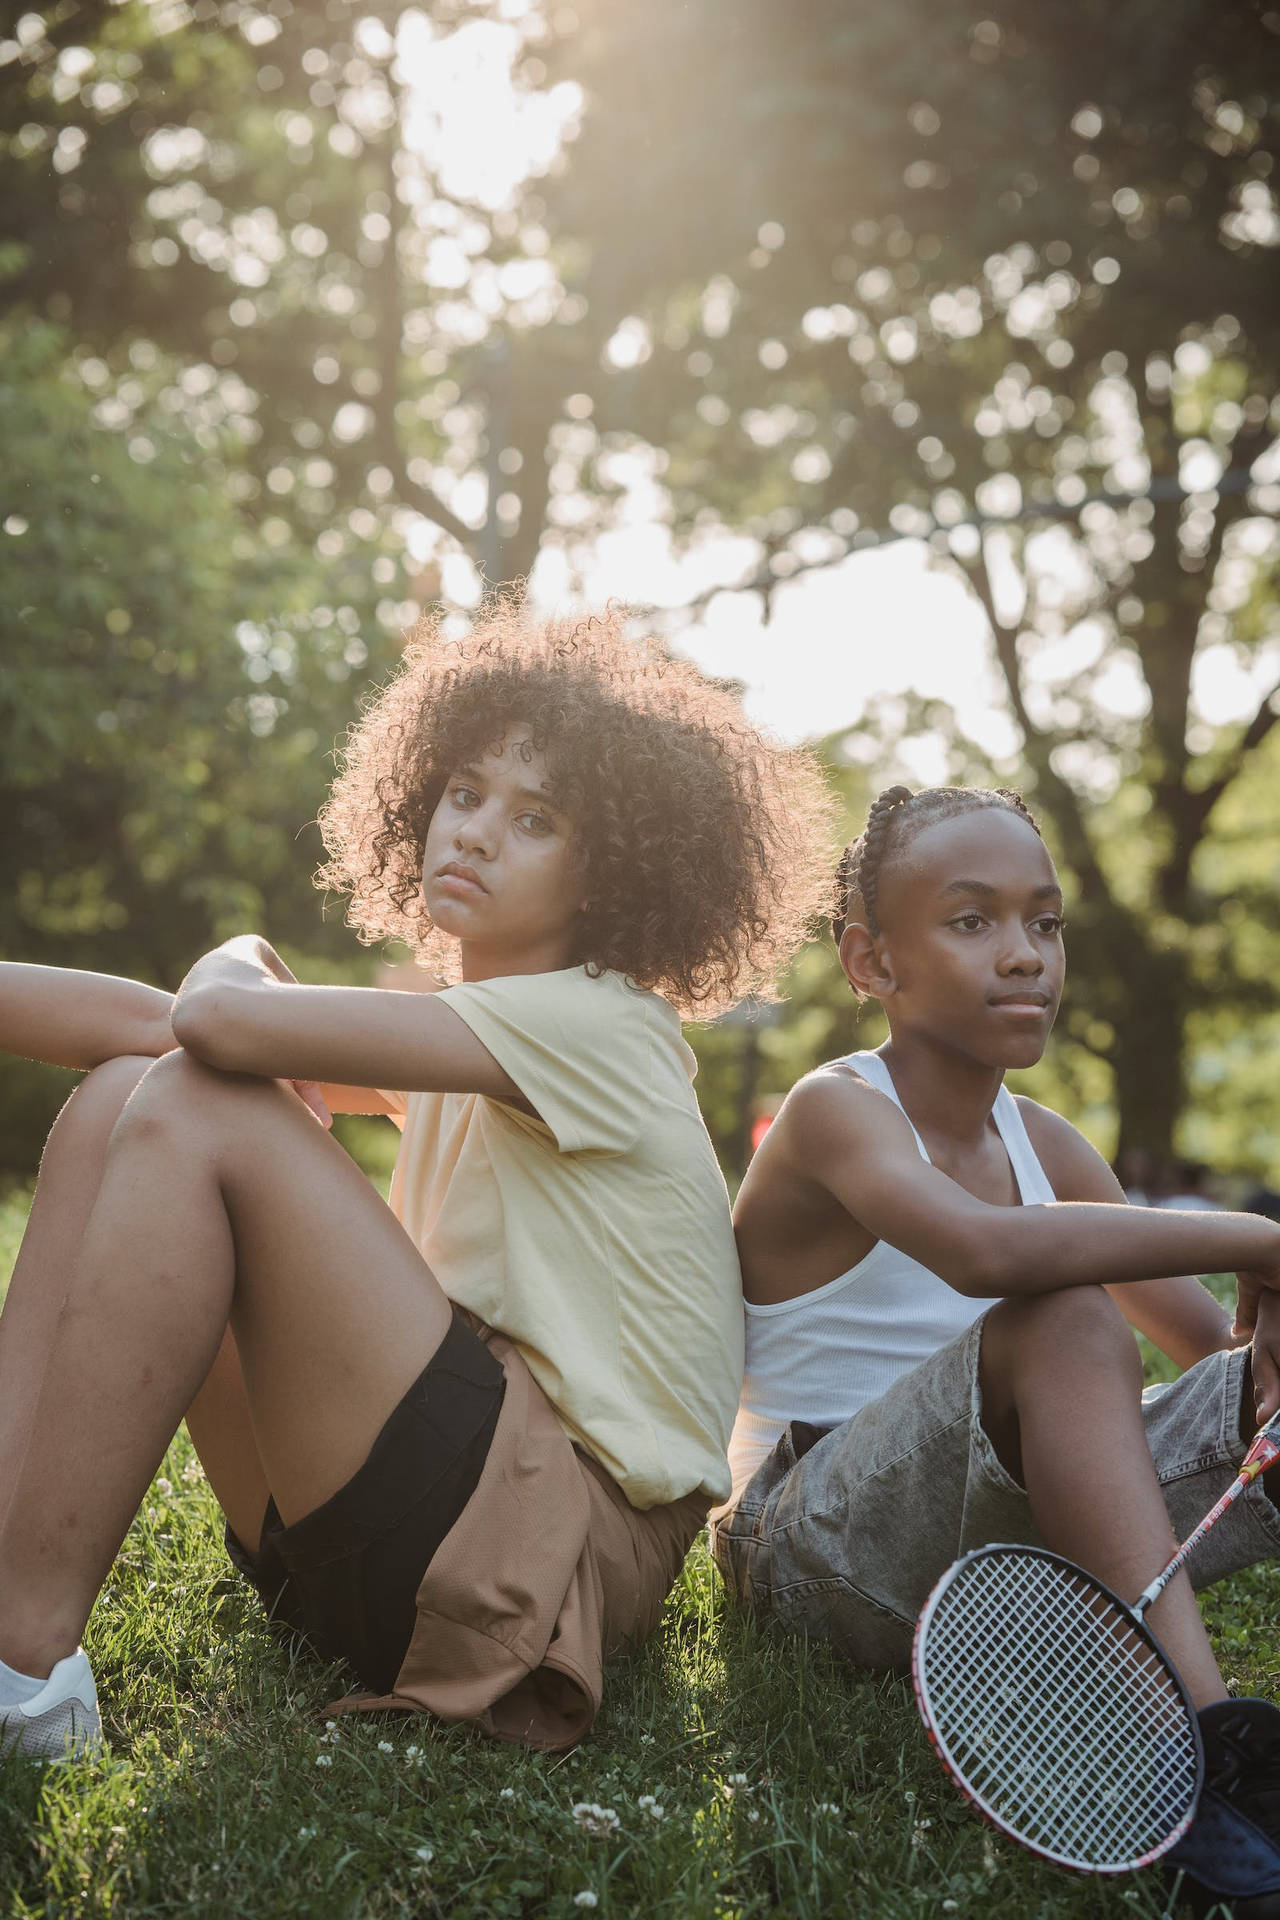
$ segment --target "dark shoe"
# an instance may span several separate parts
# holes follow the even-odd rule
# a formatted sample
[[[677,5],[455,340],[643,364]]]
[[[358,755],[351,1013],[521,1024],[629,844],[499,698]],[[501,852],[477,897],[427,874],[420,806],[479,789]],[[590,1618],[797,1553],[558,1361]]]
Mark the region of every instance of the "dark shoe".
[[[1180,1891],[1199,1920],[1280,1920],[1280,1709],[1262,1699],[1246,1698],[1216,1702],[1198,1714],[1205,1755],[1205,1779],[1196,1815],[1187,1834],[1162,1859],[1167,1871],[1183,1875]]]

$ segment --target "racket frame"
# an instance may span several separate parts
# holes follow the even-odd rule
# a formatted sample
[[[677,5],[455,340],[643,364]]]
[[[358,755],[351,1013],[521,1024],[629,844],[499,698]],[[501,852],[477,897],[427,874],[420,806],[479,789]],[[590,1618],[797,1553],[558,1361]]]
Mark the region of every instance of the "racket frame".
[[[1152,1649],[1168,1673],[1184,1709],[1195,1753],[1195,1784],[1185,1816],[1160,1844],[1137,1859],[1100,1866],[1073,1860],[1042,1845],[1014,1829],[968,1781],[950,1752],[934,1721],[923,1670],[923,1647],[933,1615],[955,1578],[976,1560],[1000,1554],[1013,1554],[1050,1563],[1077,1576],[1086,1570],[1050,1549],[1015,1543],[987,1543],[956,1560],[936,1582],[918,1617],[912,1644],[911,1675],[916,1704],[930,1745],[956,1788],[992,1827],[1030,1853],[1065,1870],[1083,1875],[1116,1874],[1134,1871],[1156,1862],[1184,1836],[1195,1816],[1204,1779],[1204,1755],[1197,1715],[1182,1678],[1140,1613],[1092,1574],[1084,1575],[1125,1619],[1135,1633]]]

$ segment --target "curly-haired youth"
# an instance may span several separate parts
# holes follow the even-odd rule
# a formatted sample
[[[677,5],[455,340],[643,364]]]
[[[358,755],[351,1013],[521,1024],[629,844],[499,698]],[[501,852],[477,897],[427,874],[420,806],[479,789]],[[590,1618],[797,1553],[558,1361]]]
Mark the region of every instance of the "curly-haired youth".
[[[883,789],[871,806],[863,832],[844,849],[837,871],[831,923],[837,946],[849,922],[858,920],[877,936],[881,930],[877,910],[879,884],[888,859],[901,856],[923,829],[936,823],[972,811],[995,809],[1015,813],[1039,834],[1040,828],[1020,795],[1013,790],[960,787],[927,788],[914,793],[903,785]]]
[[[654,640],[628,638],[625,615],[617,610],[579,621],[540,619],[512,600],[490,604],[463,640],[447,640],[436,622],[423,620],[409,639],[401,667],[349,734],[339,774],[320,818],[329,857],[316,882],[348,894],[347,917],[365,943],[394,937],[446,979],[457,978],[457,944],[429,921],[420,893],[426,829],[452,775],[501,743],[511,725],[523,725],[546,760],[552,798],[571,820],[585,871],[585,899],[575,960],[593,970],[614,969],[665,995],[685,1015],[706,1018],[748,993],[766,994],[825,903],[833,806],[814,756],[774,741],[747,720],[735,696]]]

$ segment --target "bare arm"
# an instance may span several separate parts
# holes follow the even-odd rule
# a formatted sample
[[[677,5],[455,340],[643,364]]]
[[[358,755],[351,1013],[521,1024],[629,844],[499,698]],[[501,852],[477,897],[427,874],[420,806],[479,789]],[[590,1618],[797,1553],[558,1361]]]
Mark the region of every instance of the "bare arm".
[[[853,1076],[819,1071],[793,1092],[791,1134],[797,1164],[871,1233],[916,1258],[961,1293],[976,1298],[1035,1295],[1082,1284],[1114,1285],[1200,1271],[1249,1270],[1261,1286],[1280,1285],[1280,1225],[1250,1214],[1178,1212],[1083,1201],[1007,1208],[980,1201],[919,1156],[908,1122],[891,1100]]]
[[[0,964],[0,1050],[61,1067],[89,1070],[119,1055],[158,1056],[177,1045],[170,1028],[171,994],[135,981],[102,974],[5,961]]]
[[[1210,1353],[1238,1343],[1232,1338],[1230,1316],[1196,1275],[1185,1275],[1111,1283],[1107,1290],[1132,1325],[1184,1369]],[[1074,1127],[1060,1116],[1024,1097],[1017,1101],[1035,1151],[1060,1201],[1129,1205],[1109,1164]]]
[[[418,1090],[477,1092],[526,1106],[515,1084],[452,1009],[430,993],[388,991],[377,988],[306,986],[293,982],[268,944],[251,935],[230,942],[198,961],[180,987],[171,1016],[175,1037],[195,1057],[221,1070],[360,1089],[362,1099],[378,1086]],[[361,1105],[361,1111],[393,1111],[376,1093],[374,1106]]]

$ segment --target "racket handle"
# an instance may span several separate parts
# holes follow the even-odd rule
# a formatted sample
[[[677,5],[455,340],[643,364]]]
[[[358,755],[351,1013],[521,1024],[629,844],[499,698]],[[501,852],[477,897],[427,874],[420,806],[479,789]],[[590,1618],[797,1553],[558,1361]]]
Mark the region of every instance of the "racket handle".
[[[1255,1435],[1237,1477],[1184,1542],[1164,1569],[1138,1597],[1134,1610],[1140,1617],[1181,1568],[1202,1539],[1259,1474],[1280,1459],[1280,1413]]]

